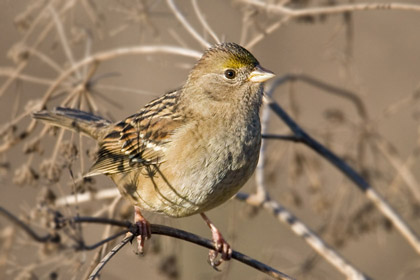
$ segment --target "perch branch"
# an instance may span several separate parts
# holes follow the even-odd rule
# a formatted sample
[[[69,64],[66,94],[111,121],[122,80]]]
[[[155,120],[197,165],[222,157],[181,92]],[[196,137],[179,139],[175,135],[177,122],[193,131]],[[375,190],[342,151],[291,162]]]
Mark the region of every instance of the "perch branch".
[[[127,221],[121,221],[107,218],[85,217],[76,216],[69,219],[67,218],[58,218],[57,221],[60,225],[67,223],[87,223],[104,224],[122,227],[126,228],[127,230],[122,231],[91,246],[86,246],[82,243],[76,248],[82,250],[91,250],[123,234],[130,232],[134,235],[141,234],[138,231],[138,227]],[[161,225],[151,224],[151,230],[152,234],[163,235],[168,236],[190,242],[203,247],[214,250],[217,250],[213,241],[201,237],[185,231]],[[233,251],[232,258],[237,260],[266,274],[275,279],[288,280],[293,280],[293,278],[264,264],[237,251]],[[36,241],[41,242],[60,242],[54,235],[48,234],[44,236],[41,236],[36,233],[27,225],[4,208],[0,206],[0,213],[2,214],[21,228]],[[98,273],[113,255],[129,241],[132,239],[129,236],[127,241],[127,237],[103,259],[94,270]],[[94,279],[97,274],[91,275],[89,279]],[[61,214],[57,213],[57,217],[61,217]]]

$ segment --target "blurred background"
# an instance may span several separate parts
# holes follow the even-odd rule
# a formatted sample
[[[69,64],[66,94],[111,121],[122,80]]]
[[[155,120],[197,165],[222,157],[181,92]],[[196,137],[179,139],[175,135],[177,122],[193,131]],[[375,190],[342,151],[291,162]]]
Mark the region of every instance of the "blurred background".
[[[96,147],[90,139],[32,122],[30,112],[44,108],[51,109],[58,105],[80,108],[116,121],[136,112],[149,101],[181,85],[205,47],[187,29],[178,18],[183,17],[207,43],[214,44],[216,40],[236,42],[251,50],[264,67],[276,73],[278,78],[290,77],[274,91],[273,97],[307,132],[355,168],[394,208],[416,233],[420,235],[419,138],[420,27],[420,4],[416,1],[404,1],[407,5],[380,9],[369,1],[343,0],[224,1],[44,0],[4,0],[0,4],[0,204],[41,234],[55,232],[51,213],[58,211],[66,216],[104,216],[122,220],[132,220],[132,208],[119,198],[98,199],[65,206],[58,203],[59,198],[75,194],[98,193],[102,190],[115,188],[105,176],[79,180],[92,163]],[[269,196],[288,209],[358,270],[375,279],[420,279],[420,255],[358,188],[323,158],[304,145],[286,141],[267,140],[264,176]],[[340,272],[268,211],[233,200],[207,213],[235,249],[298,279],[346,279]],[[84,279],[96,264],[111,247],[94,251],[75,251],[74,240],[81,239],[91,245],[117,230],[106,226],[69,226],[60,232],[62,240],[59,244],[43,244],[35,242],[11,222],[0,215],[0,279]],[[221,272],[214,271],[207,263],[207,249],[166,237],[154,236],[146,246],[146,255],[135,256],[136,242],[124,247],[103,269],[100,279],[269,279],[266,275],[235,261],[224,264]],[[175,219],[147,213],[149,221],[186,230],[207,238],[211,237],[207,226],[199,216]],[[290,135],[289,128],[274,114],[270,114],[268,133]],[[184,49],[186,54],[159,51],[155,46],[170,46]],[[255,192],[256,184],[253,177],[241,191],[251,194]],[[331,92],[307,81],[315,81],[337,88]],[[281,8],[308,12],[300,17]],[[368,9],[361,11],[356,7],[370,2]],[[141,46],[151,46],[152,51],[143,53]]]

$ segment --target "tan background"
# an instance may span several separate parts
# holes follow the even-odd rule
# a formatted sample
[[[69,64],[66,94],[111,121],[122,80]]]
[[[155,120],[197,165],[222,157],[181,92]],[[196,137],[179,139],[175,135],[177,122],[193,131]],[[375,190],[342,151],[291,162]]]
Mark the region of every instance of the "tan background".
[[[378,119],[373,125],[397,150],[402,159],[407,158],[418,144],[418,104],[414,102],[400,108],[389,118],[382,117],[383,110],[413,93],[420,82],[420,13],[411,11],[366,11],[353,13],[353,39],[350,43],[354,54],[349,62],[345,62],[346,39],[342,16],[330,16],[324,21],[316,19],[314,23],[291,21],[257,44],[252,51],[262,65],[280,76],[290,73],[303,73],[333,85],[352,90],[362,97],[371,119]],[[339,216],[345,222],[346,213],[354,212],[367,201],[341,174],[313,152],[297,144],[281,142],[269,142],[268,176],[271,196],[287,207],[314,230],[319,233]],[[248,216],[251,208],[238,201],[231,201],[208,213],[234,248],[299,279],[345,279],[342,275],[320,257],[301,239],[263,210],[253,217]],[[152,7],[149,19],[153,26],[131,21],[118,9],[136,8],[135,1],[92,1],[104,18],[99,27],[94,28],[81,4],[77,3],[65,20],[65,31],[70,36],[86,28],[93,34],[92,52],[143,44],[163,44],[178,45],[177,41],[167,33],[172,29],[191,49],[203,50],[178,23],[164,1],[148,2]],[[148,91],[151,95],[104,91],[107,97],[121,104],[123,108],[115,108],[103,103],[116,121],[136,111],[149,100],[182,84],[195,60],[171,55],[151,55],[147,57],[137,55],[123,57],[101,64],[97,74],[115,72],[118,76],[104,79],[104,84]],[[176,254],[180,279],[267,279],[263,274],[234,261],[217,273],[206,262],[207,250],[182,242],[155,236],[160,242],[162,252],[158,253],[149,252],[140,259],[133,254],[135,245],[127,246],[105,267],[101,279],[169,279],[159,271],[158,265],[166,254]],[[416,279],[420,277],[419,256],[395,230],[385,231],[383,227],[373,224],[366,233],[353,236],[338,251],[359,269],[376,279]],[[360,125],[360,119],[349,102],[318,89],[297,82],[292,95],[299,108],[298,122],[322,142],[327,141],[326,131],[331,130],[330,147],[340,155],[349,154],[356,150],[354,131],[330,123],[324,119],[325,110],[332,108],[339,110],[356,125]],[[12,183],[13,172],[27,159],[22,153],[22,143],[4,153],[12,167],[1,178],[0,205],[19,215],[36,205],[35,197],[45,183],[40,182],[35,186],[17,186]],[[243,4],[233,4],[228,1],[198,1],[210,24],[218,35],[227,41],[239,41]],[[409,195],[404,186],[390,191],[389,185],[396,173],[380,157],[374,161],[368,153],[369,161],[383,171],[382,177],[372,181],[374,187],[385,195],[416,231],[420,233],[420,225]],[[12,46],[25,35],[16,28],[15,19],[32,1],[7,1],[0,1],[0,67],[15,67],[7,55]],[[19,105],[20,113],[27,100],[42,97],[47,87],[23,82],[13,84],[0,99],[0,116],[4,123],[9,121],[18,92],[23,105]],[[37,247],[33,245],[22,246],[17,239],[10,256],[10,264],[0,267],[0,278],[13,279],[21,267],[36,262]],[[312,195],[310,181],[304,173],[295,180],[291,179],[293,155],[296,151],[303,152],[319,166],[320,191]],[[163,223],[210,238],[209,230],[198,216],[176,220],[150,214],[149,219],[154,223]],[[38,48],[52,57],[60,66],[68,65],[55,31],[46,38]],[[60,279],[68,279],[78,271],[77,262],[88,263],[92,253],[74,255],[69,251],[66,258],[74,260],[73,265],[57,269]],[[26,74],[55,80],[56,73],[35,59],[25,70]],[[202,30],[188,1],[178,1],[179,7],[198,30]],[[288,86],[282,86],[274,97],[291,112]],[[252,24],[263,26],[276,20],[276,15],[260,13]],[[75,59],[82,60],[85,44],[83,40],[71,43]],[[90,231],[101,231],[101,227],[88,227],[84,230],[89,242],[94,242],[98,235]],[[283,124],[273,116],[271,132],[287,132]],[[50,264],[40,269],[41,280],[60,264]],[[318,196],[326,198],[326,210],[318,212]],[[127,22],[129,26],[113,37],[107,34]],[[101,178],[96,188],[111,187],[111,181]],[[251,193],[256,183],[251,179],[243,190]],[[419,180],[419,164],[417,160],[411,170]],[[0,217],[1,229],[11,223]],[[63,171],[63,180],[67,183],[71,180],[67,172]],[[91,207],[81,206],[81,213],[89,213]],[[50,154],[46,144],[44,156]],[[47,107],[51,108],[58,103],[51,102]],[[0,77],[1,84],[6,81],[6,77]],[[69,194],[70,190],[63,187],[63,192]],[[49,138],[44,144],[55,142]],[[297,196],[302,203],[294,203]],[[372,224],[382,219],[376,218]]]

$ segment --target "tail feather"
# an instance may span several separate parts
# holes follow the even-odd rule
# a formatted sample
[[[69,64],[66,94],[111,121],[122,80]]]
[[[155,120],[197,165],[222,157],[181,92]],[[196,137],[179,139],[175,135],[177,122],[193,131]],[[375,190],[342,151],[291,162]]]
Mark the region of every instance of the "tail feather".
[[[42,111],[36,112],[32,114],[33,118],[38,119],[53,125],[61,127],[78,132],[83,133],[97,140],[103,137],[107,130],[105,128],[109,126],[111,122],[101,117],[94,115],[93,114],[75,109],[69,108],[56,107],[53,111]]]

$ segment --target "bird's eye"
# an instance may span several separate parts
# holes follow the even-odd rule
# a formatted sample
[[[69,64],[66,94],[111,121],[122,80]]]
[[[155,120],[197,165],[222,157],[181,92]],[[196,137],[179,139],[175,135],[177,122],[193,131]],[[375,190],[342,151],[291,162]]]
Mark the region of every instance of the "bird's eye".
[[[227,69],[224,74],[226,78],[230,79],[234,79],[236,77],[236,73],[235,71],[231,69]]]

